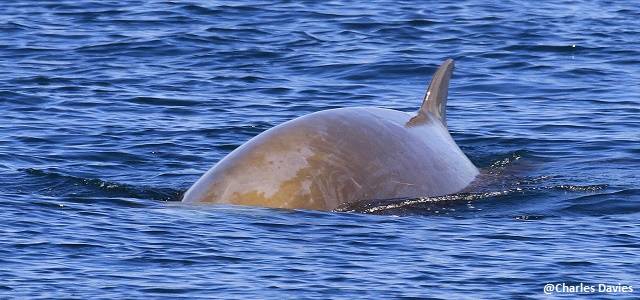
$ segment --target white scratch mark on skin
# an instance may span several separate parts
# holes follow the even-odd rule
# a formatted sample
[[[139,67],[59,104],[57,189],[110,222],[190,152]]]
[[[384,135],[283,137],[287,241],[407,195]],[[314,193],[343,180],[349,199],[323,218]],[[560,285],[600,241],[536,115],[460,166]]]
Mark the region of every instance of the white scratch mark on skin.
[[[416,184],[402,182],[391,180],[392,183],[404,185],[411,186],[415,185]]]
[[[362,189],[362,186],[352,177],[350,178],[353,183],[359,188],[357,189]]]

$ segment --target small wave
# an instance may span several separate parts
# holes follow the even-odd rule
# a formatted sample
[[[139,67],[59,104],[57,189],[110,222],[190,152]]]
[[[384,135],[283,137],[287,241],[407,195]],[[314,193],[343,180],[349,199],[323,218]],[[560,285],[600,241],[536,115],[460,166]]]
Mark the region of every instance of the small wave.
[[[463,193],[432,197],[412,198],[404,198],[361,201],[343,205],[335,209],[336,212],[350,212],[374,214],[408,214],[415,213],[436,214],[454,211],[462,205],[471,204],[472,201],[494,197],[504,196],[510,191],[495,191],[497,192],[475,193]],[[471,205],[467,207],[473,208]]]
[[[595,185],[587,185],[583,186],[573,185],[559,185],[551,187],[552,189],[563,190],[579,192],[593,192],[603,190],[609,187],[608,186],[607,184],[597,184]]]
[[[440,23],[440,22],[434,20],[422,19],[412,19],[405,22],[410,26],[415,27],[426,27],[436,25]]]
[[[640,206],[637,204],[640,199],[640,189],[625,189],[623,190],[607,193],[600,193],[589,195],[580,196],[575,198],[569,199],[561,211],[566,214],[579,214],[595,216],[601,216],[615,214],[631,214],[640,212]]]
[[[216,9],[203,6],[195,4],[187,4],[182,6],[179,8],[191,14],[210,16],[216,16],[220,15],[223,11],[219,9]]]
[[[525,221],[529,221],[542,220],[546,218],[546,216],[538,215],[521,215],[513,217],[516,220]]]
[[[42,179],[43,181],[36,184],[32,187],[40,193],[50,196],[76,197],[80,196],[87,197],[105,197],[116,198],[120,197],[127,198],[145,199],[165,201],[179,201],[183,191],[171,188],[159,188],[118,183],[92,178],[84,178],[31,168],[21,169],[28,175]]]
[[[591,48],[583,46],[575,45],[531,45],[521,44],[519,45],[511,45],[503,47],[501,50],[510,51],[516,51],[539,52],[548,52],[565,53],[569,53],[581,51],[593,51],[601,48]]]
[[[594,192],[606,189],[609,186],[605,184],[593,185],[565,185],[557,185],[530,187],[513,187],[505,190],[474,192],[472,193],[460,193],[442,196],[411,198],[403,198],[361,201],[341,206],[334,210],[337,212],[350,212],[372,214],[382,214],[386,215],[391,214],[397,215],[422,214],[450,214],[457,211],[474,211],[478,210],[473,203],[482,200],[501,200],[501,198],[515,195],[519,196],[528,195],[532,196],[539,192],[551,190],[560,190],[574,192]],[[515,218],[530,220],[543,218],[544,216],[533,217],[519,216]],[[522,184],[527,181],[519,181],[516,185]],[[534,180],[530,182],[535,182],[538,180]]]
[[[182,106],[193,106],[201,104],[199,101],[188,100],[182,99],[174,99],[155,97],[143,97],[135,97],[130,100],[131,103],[146,105],[161,106],[177,107]]]

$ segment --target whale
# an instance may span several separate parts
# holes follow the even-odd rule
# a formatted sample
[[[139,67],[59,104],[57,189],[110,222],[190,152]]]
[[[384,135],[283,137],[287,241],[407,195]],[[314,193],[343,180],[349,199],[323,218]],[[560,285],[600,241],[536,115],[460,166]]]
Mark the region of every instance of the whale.
[[[288,121],[262,132],[231,152],[200,177],[184,194],[182,202],[189,203],[242,205],[289,209],[330,210],[356,202],[371,200],[441,196],[460,192],[470,185],[480,172],[458,146],[448,131],[446,116],[446,107],[450,79],[454,68],[454,60],[446,59],[433,75],[419,109],[412,113],[383,108],[369,107],[352,107],[332,109],[316,112]]]

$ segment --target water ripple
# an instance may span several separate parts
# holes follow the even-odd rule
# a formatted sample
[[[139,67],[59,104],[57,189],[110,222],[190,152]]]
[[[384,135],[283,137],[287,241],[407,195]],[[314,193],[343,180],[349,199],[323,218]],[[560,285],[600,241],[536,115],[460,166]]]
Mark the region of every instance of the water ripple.
[[[255,2],[203,1],[16,1],[4,2],[0,26],[0,108],[0,217],[0,264],[0,294],[12,298],[364,298],[540,298],[545,282],[619,283],[637,285],[639,190],[639,58],[640,10],[624,1],[531,2],[515,1],[420,2],[412,1],[297,1],[263,0]],[[203,172],[246,140],[281,122],[323,109],[358,106],[378,106],[410,112],[417,109],[433,70],[448,56],[457,61],[448,101],[448,125],[459,147],[483,170],[478,180],[462,193],[438,197],[369,201],[327,212],[181,204],[181,195]],[[631,298],[637,294],[614,295]]]

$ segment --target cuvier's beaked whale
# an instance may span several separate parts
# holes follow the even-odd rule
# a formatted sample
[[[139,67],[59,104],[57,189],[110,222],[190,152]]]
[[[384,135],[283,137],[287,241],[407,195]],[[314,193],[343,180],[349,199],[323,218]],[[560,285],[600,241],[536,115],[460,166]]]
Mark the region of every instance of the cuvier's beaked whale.
[[[362,107],[325,110],[300,117],[272,128],[253,138],[229,154],[201,177],[184,195],[182,202],[221,203],[295,209],[333,210],[340,205],[368,200],[438,196],[459,192],[470,184],[479,172],[451,138],[446,126],[446,105],[449,81],[454,67],[454,60],[448,59],[439,68],[434,75],[418,112],[413,114],[387,109]]]

